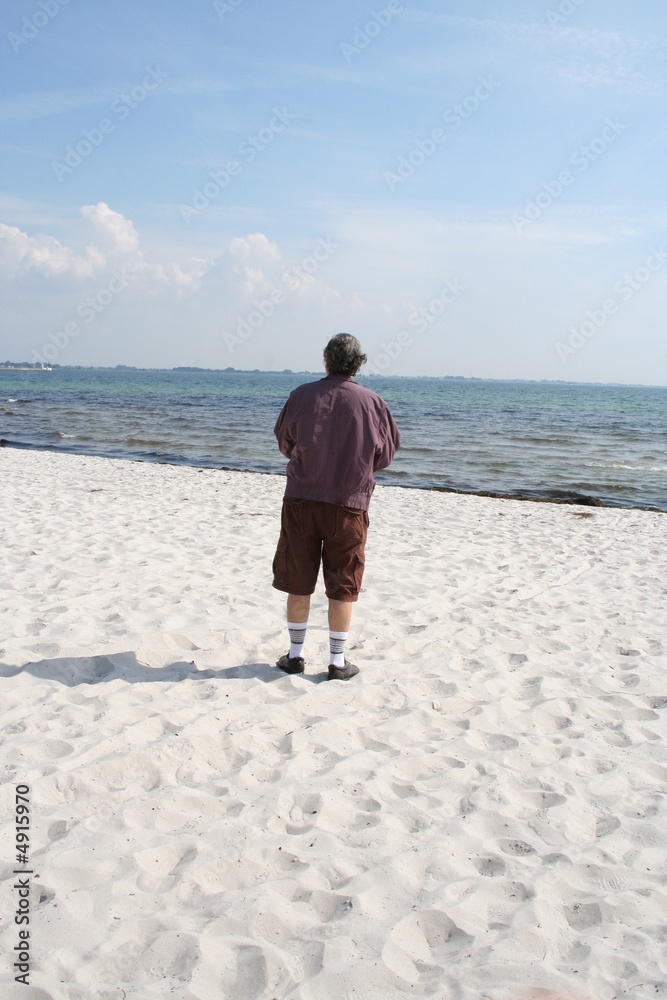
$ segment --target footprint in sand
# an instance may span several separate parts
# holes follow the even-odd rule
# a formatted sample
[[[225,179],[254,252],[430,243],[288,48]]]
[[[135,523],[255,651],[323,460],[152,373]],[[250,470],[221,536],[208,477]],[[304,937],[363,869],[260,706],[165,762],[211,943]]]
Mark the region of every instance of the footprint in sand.
[[[353,909],[353,901],[349,896],[345,896],[330,892],[319,890],[314,890],[307,901],[317,914],[320,919],[325,922],[334,922],[340,920]]]
[[[413,797],[418,794],[417,790],[413,784],[399,784],[395,782],[392,782],[391,787],[392,790],[397,797],[401,799]]]
[[[542,683],[544,678],[541,676],[537,676],[528,678],[522,682],[523,691],[521,695],[521,700],[527,700],[536,698],[540,695]]]
[[[138,887],[143,891],[151,893],[161,893],[168,892],[178,884],[182,877],[182,869],[193,861],[197,855],[197,849],[193,846],[184,850],[174,844],[156,848],[151,848],[137,852],[134,856],[134,860],[142,871],[137,880]]]
[[[144,968],[150,969],[151,975],[156,978],[175,978],[185,983],[190,979],[199,957],[199,947],[197,938],[193,935],[181,932],[168,931],[159,935],[150,945],[145,952]]]
[[[543,856],[541,860],[543,865],[549,865],[567,867],[572,867],[572,862],[570,858],[563,854],[558,852],[554,852]]]
[[[517,740],[509,736],[502,734],[494,734],[487,737],[487,745],[489,749],[497,751],[516,749],[519,745]]]
[[[288,871],[293,872],[301,870],[308,867],[308,864],[301,862],[297,856],[281,848],[276,849],[272,849],[262,852],[262,861],[267,871],[274,875],[279,872],[284,872]]]
[[[506,854],[516,856],[528,856],[536,853],[535,849],[526,842],[518,840],[505,840],[499,842],[500,849]]]
[[[265,996],[268,981],[266,960],[262,949],[254,945],[248,945],[237,948],[234,979],[230,981],[225,975],[222,984],[224,992],[220,994],[229,1000],[252,1000]]]
[[[443,763],[450,767],[454,769],[462,769],[466,767],[466,763],[457,759],[448,757],[443,759]]]
[[[602,916],[600,908],[597,903],[578,903],[564,908],[564,913],[566,918],[571,927],[576,930],[584,930],[602,923]]]
[[[55,841],[64,837],[67,831],[67,822],[62,820],[53,823],[49,826],[47,835],[51,841]]]
[[[607,731],[602,735],[606,742],[613,746],[620,747],[630,746],[633,742],[623,729],[623,723],[617,724],[608,724]]]
[[[595,834],[597,839],[598,838],[605,836],[617,830],[621,825],[620,820],[613,816],[601,817],[597,822]]]
[[[3,727],[3,731],[6,736],[18,734],[24,732],[27,728],[25,723],[18,721],[17,722],[7,725]]]
[[[548,809],[567,804],[567,797],[555,792],[544,792],[540,793],[536,793],[538,803],[542,809]]]
[[[487,877],[493,877],[501,875],[505,872],[506,868],[505,862],[500,858],[493,856],[479,858],[475,863],[480,874]]]
[[[72,746],[69,742],[58,740],[46,739],[41,741],[36,746],[32,748],[32,751],[37,758],[52,760],[64,757],[69,755],[74,751]]]
[[[444,912],[437,910],[426,910],[411,914],[396,925],[382,951],[382,958],[386,966],[396,975],[413,983],[417,980],[423,984],[439,970],[435,963],[446,962],[473,943],[474,939],[455,924]]]
[[[305,797],[300,801],[296,800],[290,809],[289,816],[290,821],[287,823],[285,828],[287,833],[293,835],[305,834],[311,831],[317,822],[317,817],[321,810],[321,796],[314,794]]]
[[[361,829],[366,827],[378,825],[380,821],[380,817],[373,814],[379,812],[381,808],[380,803],[373,799],[356,799],[355,806],[358,812],[352,827],[354,829]]]
[[[461,816],[466,816],[471,815],[477,811],[477,807],[473,800],[472,796],[477,789],[473,789],[473,792],[469,795],[462,798],[459,807],[459,812]]]
[[[56,643],[43,642],[45,643],[33,643],[27,647],[30,651],[46,659],[58,658],[60,651],[60,646]]]

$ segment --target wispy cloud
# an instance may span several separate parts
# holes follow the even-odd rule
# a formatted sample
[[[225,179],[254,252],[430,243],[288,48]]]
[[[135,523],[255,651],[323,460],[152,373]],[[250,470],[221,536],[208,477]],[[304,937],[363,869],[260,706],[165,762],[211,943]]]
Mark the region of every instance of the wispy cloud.
[[[594,67],[573,64],[568,67],[558,67],[557,72],[559,78],[569,82],[595,88],[602,86],[617,87],[634,94],[658,94],[661,88],[658,80],[651,80],[639,72],[628,72],[624,66],[611,66],[607,64],[598,65]]]
[[[655,94],[664,86],[664,45],[655,35],[651,36],[594,27],[565,24],[550,28],[546,22],[480,18],[416,10],[406,12],[406,18],[418,24],[463,29],[473,36],[490,36],[520,50],[549,52],[556,75],[562,79],[592,87],[607,85],[632,94]],[[414,63],[414,72],[431,72],[432,59]]]
[[[66,113],[83,108],[109,103],[116,95],[117,91],[107,87],[94,87],[74,90],[46,91],[24,94],[0,101],[0,122],[31,121]]]
[[[0,144],[0,153],[13,153],[25,156],[37,157],[37,158],[50,160],[51,156],[47,151],[39,150],[34,147],[28,147],[16,145],[4,144]]]
[[[63,114],[89,107],[108,106],[125,91],[132,88],[138,81],[131,80],[117,85],[92,87],[69,90],[44,91],[24,94],[0,101],[0,122],[16,122],[37,120]],[[178,96],[198,96],[239,90],[242,84],[229,82],[220,78],[202,77],[185,77],[170,80],[160,86],[160,92],[165,95]]]

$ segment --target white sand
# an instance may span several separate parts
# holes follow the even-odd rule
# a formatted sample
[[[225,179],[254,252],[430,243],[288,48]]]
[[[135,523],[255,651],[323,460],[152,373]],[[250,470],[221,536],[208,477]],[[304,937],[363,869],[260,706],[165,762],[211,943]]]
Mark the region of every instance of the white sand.
[[[283,597],[269,585],[284,481],[279,478],[4,449],[0,453],[1,500],[0,693],[2,740],[0,983],[11,984],[10,955],[14,944],[14,785],[31,785],[33,883],[31,937],[33,989],[0,985],[0,996],[67,998],[230,998],[445,998],[453,1000],[667,998],[667,832],[665,514],[527,503],[377,488],[371,507],[366,576],[347,651],[362,671],[351,683],[322,683],[328,662],[325,601],[320,580],[306,639],[307,676],[288,677],[272,666],[286,647]]]

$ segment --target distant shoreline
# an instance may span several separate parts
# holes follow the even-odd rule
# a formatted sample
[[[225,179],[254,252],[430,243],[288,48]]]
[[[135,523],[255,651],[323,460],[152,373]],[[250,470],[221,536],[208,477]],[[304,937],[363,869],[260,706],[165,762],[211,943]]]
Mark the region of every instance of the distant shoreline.
[[[16,365],[0,365],[0,371],[18,371],[31,372],[36,371],[40,372],[47,371],[52,371],[52,367],[40,366],[32,366],[28,365],[24,366]]]
[[[148,368],[124,365],[108,366],[88,365],[56,365],[42,367],[18,364],[8,366],[0,363],[0,371],[51,371],[55,372],[86,371],[117,372],[121,374],[136,372],[150,372],[187,374],[274,375],[317,377],[325,377],[325,371],[316,371],[283,369],[279,370],[220,368],[208,368],[192,366],[154,367]],[[504,378],[475,376],[449,375],[440,375],[366,374],[361,372],[355,377],[372,382],[391,380],[412,380],[428,381],[445,380],[452,382],[518,383],[529,385],[565,385],[622,388],[665,389],[667,385],[638,383],[594,382],[559,379],[517,378],[508,377]]]

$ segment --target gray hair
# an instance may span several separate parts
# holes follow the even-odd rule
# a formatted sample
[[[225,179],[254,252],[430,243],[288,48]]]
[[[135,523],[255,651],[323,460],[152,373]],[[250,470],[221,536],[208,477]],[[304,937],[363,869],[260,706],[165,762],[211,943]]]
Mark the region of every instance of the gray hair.
[[[359,340],[348,333],[340,333],[331,338],[324,350],[324,361],[329,374],[335,375],[354,376],[367,360],[367,355],[363,354]]]

